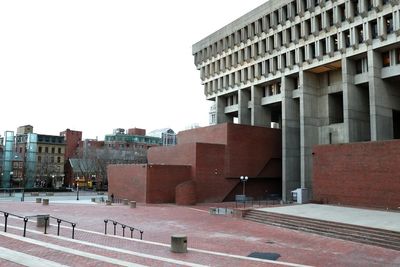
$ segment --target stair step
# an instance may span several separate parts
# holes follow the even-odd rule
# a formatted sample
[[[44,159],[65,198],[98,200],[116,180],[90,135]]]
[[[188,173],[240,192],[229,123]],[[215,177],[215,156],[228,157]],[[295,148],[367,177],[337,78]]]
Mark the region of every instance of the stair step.
[[[345,240],[388,248],[396,250],[400,250],[400,233],[393,231],[360,226],[313,219],[290,215],[280,214],[269,212],[253,210],[249,210],[244,217],[244,219],[256,222],[284,228],[312,233]]]

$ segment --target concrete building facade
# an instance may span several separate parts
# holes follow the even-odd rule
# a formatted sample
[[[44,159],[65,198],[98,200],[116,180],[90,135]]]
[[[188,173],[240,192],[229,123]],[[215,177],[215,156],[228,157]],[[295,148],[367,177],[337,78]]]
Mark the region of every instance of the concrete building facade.
[[[299,187],[308,188],[312,194],[312,146],[319,144],[330,144],[385,140],[400,138],[400,91],[396,84],[400,79],[400,8],[398,0],[271,0],[193,45],[192,51],[204,88],[206,99],[215,102],[215,114],[210,114],[217,124],[236,121],[241,124],[270,127],[280,127],[282,131],[282,176],[283,200],[289,200],[291,191]]]

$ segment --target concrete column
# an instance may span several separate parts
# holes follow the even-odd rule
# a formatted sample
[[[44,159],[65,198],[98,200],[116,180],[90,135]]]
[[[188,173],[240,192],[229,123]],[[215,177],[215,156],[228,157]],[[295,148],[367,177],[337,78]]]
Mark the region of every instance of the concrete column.
[[[341,26],[342,17],[340,16],[342,16],[340,10],[341,9],[337,6],[334,6],[333,9],[333,22],[335,26],[336,24],[336,28],[337,27]]]
[[[233,119],[225,114],[226,100],[226,98],[222,96],[217,96],[216,99],[216,123],[218,124],[228,122],[233,122]]]
[[[362,17],[366,17],[368,14],[368,1],[366,0],[359,0],[359,12]]]
[[[372,43],[373,38],[372,37],[372,31],[371,26],[368,22],[364,22],[366,23],[363,23],[363,37],[365,42],[369,45],[373,44]]]
[[[291,191],[300,187],[300,134],[299,99],[292,99],[292,93],[296,85],[293,79],[286,77],[282,77],[282,155],[282,197],[285,202],[291,199]]]
[[[292,69],[294,64],[295,64],[294,59],[294,54],[293,54],[294,52],[292,51],[290,51],[286,53],[286,61],[289,68],[290,69]]]
[[[248,88],[246,89],[242,89],[238,91],[239,98],[238,107],[239,105],[238,114],[238,120],[239,124],[251,125],[251,111],[248,106],[250,99],[251,92]]]
[[[277,67],[277,63],[275,58],[270,58],[269,61],[269,69],[272,74],[276,74]]]
[[[392,139],[393,137],[393,118],[392,110],[390,104],[391,99],[389,93],[388,89],[384,82],[381,78],[382,58],[380,53],[370,49],[368,51],[368,66],[369,74],[368,72],[369,86],[370,110],[371,136],[372,141]]]
[[[262,62],[262,75],[265,77],[267,77],[269,72],[269,62],[270,61],[266,60]]]
[[[387,29],[386,22],[384,18],[385,17],[378,17],[377,19],[378,31],[378,35],[381,41],[386,40],[387,38]]]
[[[394,10],[393,13],[393,29],[397,36],[399,36],[400,32],[400,11],[398,10]]]
[[[331,25],[330,25],[328,12],[324,11],[321,14],[321,19],[322,29],[326,31],[326,32],[330,30]]]
[[[344,133],[344,141],[347,143],[362,141],[370,141],[370,134],[369,95],[368,89],[354,85],[354,75],[356,74],[355,67],[355,63],[347,58],[343,58],[342,61],[342,77],[343,101]]]
[[[354,9],[356,8],[353,2],[351,1],[346,1],[345,4],[345,12],[346,20],[350,22],[353,22],[354,20]]]
[[[296,14],[295,7],[296,9],[295,4],[294,2],[290,2],[289,4],[288,2],[287,9],[287,16],[290,21],[294,21],[295,19]]]
[[[266,41],[262,40],[258,42],[258,53],[260,56],[264,56],[265,54],[266,49],[265,46],[265,42]]]
[[[305,12],[305,8],[304,1],[302,0],[296,0],[297,9],[300,17],[303,17]]]
[[[307,39],[309,35],[310,34],[309,29],[306,24],[306,23],[310,23],[309,22],[303,21],[301,21],[301,36],[305,39]]]
[[[357,31],[355,27],[351,28],[350,29],[350,45],[355,49],[357,49],[359,44],[359,36]]]
[[[300,33],[298,28],[294,26],[292,26],[290,30],[291,30],[292,40],[295,44],[298,44],[300,37]]]
[[[319,82],[317,74],[301,70],[299,74],[300,76],[300,156],[301,187],[309,188],[312,196],[312,147],[318,143],[319,137],[318,129],[319,125],[318,112],[318,98]]]
[[[273,39],[270,35],[270,37],[267,37],[266,40],[266,50],[268,53],[272,53],[272,52],[274,48],[274,44]]]
[[[251,104],[251,125],[256,126],[263,126],[270,125],[271,120],[270,113],[268,117],[268,113],[264,110],[266,109],[261,105],[261,101],[263,96],[263,87],[253,85],[251,88],[251,95],[252,99]]]
[[[301,49],[300,48],[296,48],[295,51],[295,63],[299,65],[300,66],[302,66],[304,59],[304,54],[303,54]]]
[[[328,36],[326,39],[326,45],[327,47],[326,46],[327,53],[330,57],[334,56],[334,36]]]

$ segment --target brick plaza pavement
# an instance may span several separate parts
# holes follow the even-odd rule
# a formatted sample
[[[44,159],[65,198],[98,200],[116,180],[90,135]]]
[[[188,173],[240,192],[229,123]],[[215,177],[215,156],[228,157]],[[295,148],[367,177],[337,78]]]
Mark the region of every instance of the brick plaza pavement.
[[[171,205],[150,205],[138,204],[136,210],[120,204],[109,206],[102,204],[52,204],[46,206],[30,202],[0,202],[0,210],[22,215],[48,214],[77,223],[76,240],[98,244],[94,247],[53,237],[57,227],[53,225],[49,228],[49,236],[33,231],[44,231],[30,221],[26,238],[43,242],[39,244],[25,242],[21,236],[21,231],[12,227],[22,228],[21,220],[9,219],[10,228],[7,233],[18,235],[22,240],[4,235],[0,235],[0,247],[11,250],[20,251],[38,258],[42,258],[68,266],[112,266],[129,262],[149,266],[197,266],[196,264],[211,266],[290,266],[302,265],[321,266],[400,266],[400,252],[388,249],[366,245],[261,224],[223,215],[209,215],[207,205],[186,207]],[[104,219],[112,219],[144,230],[143,242],[114,237],[104,236]],[[171,235],[179,233],[187,235],[189,252],[183,254],[171,253],[169,247]],[[265,261],[246,260],[247,256],[253,252],[276,253],[281,254],[275,264]],[[70,252],[56,249],[60,247],[67,247],[83,253],[70,258]],[[22,266],[3,259],[0,262],[0,266]],[[69,238],[71,234],[71,229],[61,228],[62,235]],[[3,230],[4,217],[0,214],[0,230]],[[108,225],[108,234],[113,233],[112,225]],[[48,243],[58,247],[45,247],[43,243]],[[102,250],[103,246],[114,248],[114,250]],[[117,227],[117,233],[122,236],[122,229]],[[88,259],[95,254],[102,257]],[[120,254],[118,249],[126,251],[124,255]],[[116,260],[106,262],[105,258]],[[126,235],[130,236],[130,232],[126,230]]]

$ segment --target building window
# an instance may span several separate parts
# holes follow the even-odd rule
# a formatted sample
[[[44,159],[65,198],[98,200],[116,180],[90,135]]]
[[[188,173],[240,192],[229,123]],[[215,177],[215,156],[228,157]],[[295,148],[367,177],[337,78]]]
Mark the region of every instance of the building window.
[[[393,21],[392,14],[390,14],[384,17],[386,25],[386,33],[388,34],[393,32]]]
[[[359,43],[363,43],[364,41],[363,33],[363,29],[362,25],[360,25],[356,27],[356,34],[358,34],[358,41]]]
[[[57,157],[57,163],[61,163],[61,157]]]
[[[58,153],[61,154],[62,153],[62,149],[60,148],[58,148]]]
[[[41,162],[42,159],[41,156],[38,156],[38,162]]]
[[[376,39],[378,36],[378,30],[377,21],[375,20],[370,22],[371,28],[371,34],[373,39]]]
[[[346,48],[350,47],[350,32],[348,29],[346,32],[345,30],[343,37],[344,35],[345,41],[345,46]]]
[[[39,153],[42,153],[42,147],[40,145],[38,149]]]
[[[383,67],[387,67],[390,66],[390,55],[389,51],[382,53],[382,61]]]
[[[397,48],[395,52],[396,52],[396,64],[400,64],[400,48]]]
[[[53,146],[51,149],[52,152],[50,153],[54,154],[55,152],[55,148]]]
[[[48,153],[48,147],[45,147],[45,153]]]

